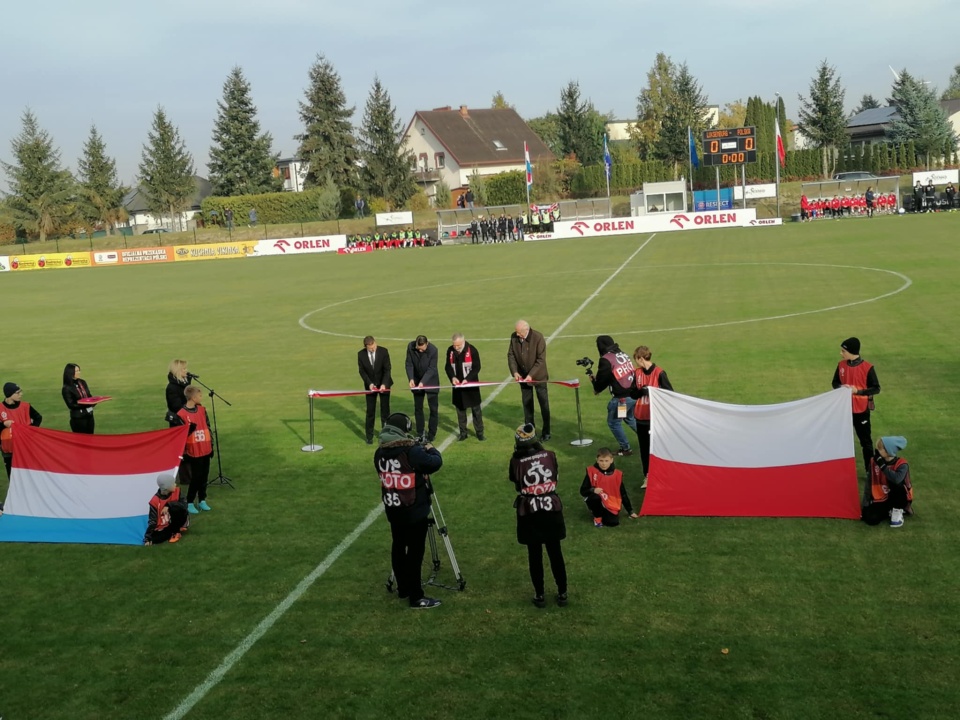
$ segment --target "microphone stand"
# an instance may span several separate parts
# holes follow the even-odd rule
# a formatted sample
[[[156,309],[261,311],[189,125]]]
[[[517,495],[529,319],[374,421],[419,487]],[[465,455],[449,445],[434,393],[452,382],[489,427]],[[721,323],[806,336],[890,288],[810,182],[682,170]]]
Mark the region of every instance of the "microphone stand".
[[[219,435],[217,429],[216,402],[217,397],[230,408],[232,404],[201,381],[197,375],[188,374],[189,378],[208,391],[208,395],[211,399],[211,408],[213,424],[213,430],[214,446],[216,451],[218,474],[215,478],[208,480],[207,486],[216,485],[234,487],[231,479],[223,474],[220,448],[219,443]]]

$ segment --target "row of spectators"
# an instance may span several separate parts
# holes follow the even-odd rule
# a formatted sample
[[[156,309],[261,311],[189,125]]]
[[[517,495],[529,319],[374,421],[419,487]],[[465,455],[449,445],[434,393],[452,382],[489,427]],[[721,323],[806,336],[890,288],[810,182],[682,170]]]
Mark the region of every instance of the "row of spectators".
[[[368,248],[374,250],[393,248],[402,248],[432,246],[437,244],[426,231],[407,229],[403,230],[362,235],[347,236],[347,247],[363,249]]]
[[[924,187],[918,179],[913,189],[913,203],[911,208],[913,212],[933,212],[949,210],[953,210],[957,208],[956,188],[952,182],[948,182],[943,191],[938,197],[935,185],[930,180]]]
[[[544,232],[553,232],[555,223],[560,221],[560,208],[555,206],[548,210],[540,208],[529,213],[521,213],[514,217],[501,213],[500,217],[490,216],[486,217],[482,215],[472,220],[465,233],[470,237],[473,244],[503,242],[508,240],[517,241],[523,240],[526,233],[534,234]]]

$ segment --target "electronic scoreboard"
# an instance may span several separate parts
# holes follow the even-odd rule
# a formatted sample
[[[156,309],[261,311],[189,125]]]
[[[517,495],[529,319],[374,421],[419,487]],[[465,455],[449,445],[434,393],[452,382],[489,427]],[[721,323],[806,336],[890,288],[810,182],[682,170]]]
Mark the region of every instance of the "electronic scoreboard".
[[[726,129],[714,129],[703,132],[703,165],[708,166],[736,165],[757,162],[756,139],[756,127],[751,127]]]

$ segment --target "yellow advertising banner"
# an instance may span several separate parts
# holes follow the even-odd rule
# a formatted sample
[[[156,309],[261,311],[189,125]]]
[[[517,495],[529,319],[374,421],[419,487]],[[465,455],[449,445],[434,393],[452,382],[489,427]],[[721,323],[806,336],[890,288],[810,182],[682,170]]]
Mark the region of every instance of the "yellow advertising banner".
[[[11,271],[66,269],[80,267],[86,268],[93,265],[91,252],[59,253],[53,253],[22,255],[11,255],[9,262]]]
[[[240,258],[256,254],[256,241],[238,242],[208,244],[186,245],[173,246],[174,261],[208,260]]]

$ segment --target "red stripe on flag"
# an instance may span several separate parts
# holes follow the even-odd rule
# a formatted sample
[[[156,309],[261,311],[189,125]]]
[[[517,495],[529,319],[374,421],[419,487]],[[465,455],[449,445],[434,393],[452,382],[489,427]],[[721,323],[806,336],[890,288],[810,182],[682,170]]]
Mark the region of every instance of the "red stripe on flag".
[[[29,427],[18,428],[15,438],[13,466],[19,468],[66,474],[93,475],[126,475],[168,471],[177,465],[184,448],[188,431],[187,425],[155,431],[123,435],[92,435]]]
[[[640,515],[654,516],[809,517],[860,519],[860,509],[856,463],[854,457],[800,465],[762,468],[728,468],[686,464],[651,456],[648,487]]]

